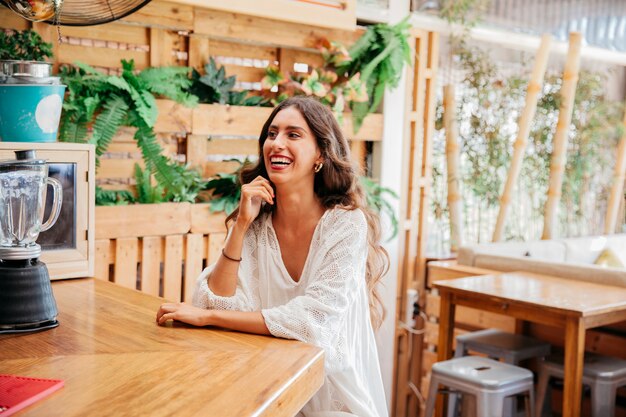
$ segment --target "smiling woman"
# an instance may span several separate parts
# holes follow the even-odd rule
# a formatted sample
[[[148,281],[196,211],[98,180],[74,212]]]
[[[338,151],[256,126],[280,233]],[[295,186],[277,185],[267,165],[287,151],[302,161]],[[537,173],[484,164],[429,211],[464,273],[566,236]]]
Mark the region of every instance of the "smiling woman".
[[[231,227],[221,257],[198,277],[193,306],[181,303],[163,303],[157,314],[157,321],[162,324],[169,320],[177,320],[200,326],[213,325],[246,332],[299,340],[324,348],[326,376],[324,385],[298,415],[305,417],[337,416],[383,417],[388,415],[381,377],[373,329],[381,320],[380,304],[375,289],[388,264],[386,253],[379,244],[380,233],[378,219],[367,207],[362,189],[350,158],[347,142],[330,110],[312,98],[296,97],[285,101],[275,108],[263,127],[259,138],[260,152],[258,163],[241,173],[242,190],[239,208],[229,217]]]

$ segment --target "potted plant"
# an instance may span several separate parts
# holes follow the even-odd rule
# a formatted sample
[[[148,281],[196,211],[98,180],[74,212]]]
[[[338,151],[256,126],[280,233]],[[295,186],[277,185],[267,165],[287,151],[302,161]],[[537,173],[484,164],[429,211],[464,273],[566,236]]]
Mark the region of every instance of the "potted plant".
[[[0,31],[0,140],[4,141],[27,142],[50,142],[55,141],[62,107],[65,86],[61,85],[59,77],[51,76],[51,64],[44,59],[52,57],[52,45],[46,42],[35,32],[31,30],[23,31]]]

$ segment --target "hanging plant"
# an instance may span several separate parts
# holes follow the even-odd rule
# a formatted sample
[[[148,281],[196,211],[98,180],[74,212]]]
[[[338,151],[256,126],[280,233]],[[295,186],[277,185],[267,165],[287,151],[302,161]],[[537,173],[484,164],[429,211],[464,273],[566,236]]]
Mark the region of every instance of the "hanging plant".
[[[44,41],[38,33],[30,29],[22,31],[10,30],[4,31],[0,29],[0,60],[10,60],[43,61],[47,58],[52,58],[52,44]]]

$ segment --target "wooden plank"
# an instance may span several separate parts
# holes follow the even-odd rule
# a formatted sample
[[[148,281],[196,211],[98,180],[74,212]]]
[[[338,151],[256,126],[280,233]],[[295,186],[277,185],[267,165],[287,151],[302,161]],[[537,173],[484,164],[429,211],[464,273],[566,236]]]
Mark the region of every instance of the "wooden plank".
[[[119,285],[133,289],[137,289],[137,275],[138,253],[138,238],[132,238],[124,237],[115,239],[115,253],[114,276],[114,282]]]
[[[475,328],[497,328],[511,333],[515,333],[515,326],[516,322],[514,318],[462,306],[456,306],[455,324],[466,327],[469,326]],[[440,297],[431,293],[427,294],[426,313],[430,318],[439,318],[439,313]]]
[[[91,39],[104,40],[134,45],[149,45],[149,31],[146,27],[134,26],[114,22],[101,25],[89,26],[64,26],[61,30],[63,36],[87,39]]]
[[[126,178],[134,179],[135,168],[135,164],[138,164],[142,169],[146,166],[142,159],[129,159],[108,158],[100,160],[100,165],[97,169],[97,179]]]
[[[424,338],[424,342],[431,345],[438,346],[439,344],[439,325],[436,323],[428,321],[430,322],[426,322],[425,327],[426,330]],[[454,329],[453,346],[454,350],[456,346],[456,337],[469,332],[467,330],[456,327]]]
[[[190,228],[191,233],[200,234],[224,233],[226,229],[224,222],[227,216],[223,212],[217,213],[210,213],[210,204],[193,204],[190,208],[191,223]]]
[[[208,142],[205,136],[190,135],[187,137],[186,162],[192,168],[198,168],[203,169],[203,164],[205,160],[206,156],[206,151]]]
[[[155,236],[142,237],[142,246],[141,250],[142,254],[141,259],[141,291],[148,294],[156,296],[160,296],[161,264],[163,257],[163,238]]]
[[[225,70],[227,76],[235,76],[238,82],[248,82],[250,83],[259,82],[259,84],[265,75],[265,68],[260,68],[247,66],[224,64],[223,66]]]
[[[367,154],[366,143],[362,141],[350,141],[350,148],[351,158],[358,167],[362,176],[366,171],[366,160]]]
[[[109,281],[109,266],[112,262],[111,255],[112,248],[112,244],[111,240],[107,239],[95,240],[95,268],[94,277],[105,281]]]
[[[172,100],[161,99],[157,100],[158,113],[159,115],[154,127],[155,132],[169,132],[186,134],[192,131],[192,125],[193,109],[187,107]]]
[[[163,203],[159,204],[143,204],[123,206],[96,206],[96,239],[104,239],[126,237],[136,237],[151,236],[157,234],[161,236],[187,233],[190,229],[190,203]]]
[[[205,10],[196,8],[193,33],[206,35],[224,40],[230,39],[268,45],[315,48],[319,39],[324,38],[332,39],[347,45],[354,43],[362,34],[362,30],[350,31],[327,29],[303,24],[299,24],[241,14],[232,13],[213,10]]]
[[[134,60],[136,69],[140,70],[149,67],[149,52],[116,49],[77,45],[61,44],[58,49],[57,60],[60,64],[71,64],[77,61],[93,66],[111,68],[121,68],[121,59]]]
[[[203,175],[206,179],[214,176],[220,173],[231,173],[238,169],[240,165],[238,162],[208,162],[204,164],[203,171]]]
[[[602,331],[600,327],[597,329],[590,329],[586,331],[585,342],[585,350],[603,355],[616,357],[626,360],[626,349],[624,349],[624,336]],[[543,325],[530,322],[528,330],[530,335],[537,338],[548,342],[555,347],[564,347],[565,328]]]
[[[471,276],[492,274],[497,271],[456,264],[456,261],[437,261],[428,263],[427,286],[429,289],[433,283],[437,281]]]
[[[324,61],[321,53],[317,52],[313,52],[288,48],[281,48],[282,56],[287,57],[294,63],[301,63],[309,65],[309,67],[320,68],[324,66]],[[289,69],[290,73],[294,71],[293,66]]]
[[[164,29],[156,28],[150,28],[150,53],[149,58],[151,67],[170,66],[175,65],[177,60],[175,56],[175,39],[170,32]]]
[[[433,364],[437,362],[437,353],[433,351],[428,350],[424,350],[423,352],[422,363],[422,369],[423,375],[427,375],[429,374]],[[425,393],[429,391],[423,389],[425,388],[422,385],[422,393],[423,391]]]
[[[129,15],[122,19],[121,22],[127,22],[144,26],[153,26],[178,30],[189,31],[193,29],[194,15],[194,11],[192,6],[182,4],[179,2],[171,2],[156,0],[149,3],[136,12]]]
[[[193,109],[192,124],[192,133],[198,135],[246,136],[257,137],[263,125],[272,111],[272,108],[237,106],[229,106],[210,104],[202,104]],[[379,114],[371,114],[366,117],[361,128],[358,133],[353,134],[351,115],[346,112],[342,129],[347,138],[354,140],[366,140],[377,141],[382,140],[383,116]]]
[[[233,57],[254,59],[261,60],[266,60],[273,64],[278,59],[277,51],[275,47],[252,45],[234,41],[226,41],[215,39],[208,39],[209,49],[212,57]]]
[[[31,27],[31,23],[17,14],[9,10],[8,8],[2,7],[0,10],[0,29],[26,30]]]
[[[226,233],[212,233],[208,235],[207,258],[207,265],[215,263],[221,254],[221,251],[225,243]]]
[[[183,300],[186,302],[191,302],[196,283],[196,280],[202,271],[203,267],[203,234],[186,234],[185,259],[184,263],[185,267],[184,278],[184,285]]]
[[[327,28],[353,31],[356,27],[356,0],[348,0],[340,2],[337,5],[305,1],[279,0],[267,0],[263,2],[252,2],[248,0],[231,0],[227,2],[220,0],[177,0],[177,2],[229,12],[249,14],[252,19],[265,18],[278,19],[282,22],[293,22],[297,24],[309,24],[314,21],[316,25]]]
[[[174,302],[180,302],[182,294],[182,271],[183,249],[183,235],[170,235],[165,237],[165,244],[164,263],[163,267],[164,271],[163,276],[163,297]]]
[[[206,143],[205,154],[214,154],[237,155],[258,155],[259,151],[259,143],[257,139],[209,139],[207,142],[206,137],[203,137]]]
[[[202,37],[194,36],[192,33],[189,38],[188,59],[188,66],[193,68],[201,74],[205,73],[204,68],[205,65],[209,60],[211,48],[210,49],[209,39]]]

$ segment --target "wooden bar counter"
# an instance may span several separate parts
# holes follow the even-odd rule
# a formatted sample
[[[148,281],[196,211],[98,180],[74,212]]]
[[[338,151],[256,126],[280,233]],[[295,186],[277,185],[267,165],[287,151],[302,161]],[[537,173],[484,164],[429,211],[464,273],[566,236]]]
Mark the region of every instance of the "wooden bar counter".
[[[155,323],[157,308],[164,300],[93,278],[53,282],[53,289],[59,311],[57,328],[36,333],[0,335],[0,373],[65,380],[65,387],[21,411],[18,415],[39,416],[97,416],[101,415],[242,417],[247,416],[294,416],[322,385],[324,376],[324,357],[321,349],[299,342],[208,328],[199,328],[171,322],[162,328]]]

